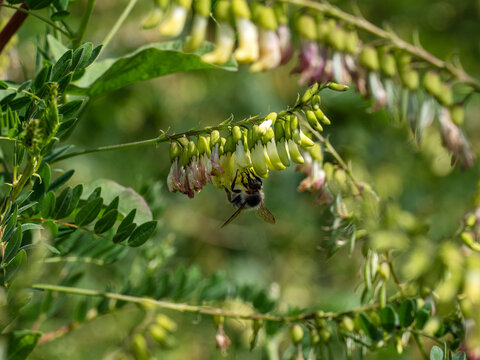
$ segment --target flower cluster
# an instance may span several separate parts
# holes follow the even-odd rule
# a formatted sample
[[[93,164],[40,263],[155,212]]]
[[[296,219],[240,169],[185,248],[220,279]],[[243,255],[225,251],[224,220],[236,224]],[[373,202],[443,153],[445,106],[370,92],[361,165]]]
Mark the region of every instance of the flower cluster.
[[[275,2],[270,6],[244,0],[220,0],[214,3],[213,14],[216,21],[216,37],[214,50],[202,56],[204,61],[217,64],[224,64],[233,57],[239,64],[249,64],[252,72],[270,70],[288,62],[294,53],[294,39],[298,46],[298,61],[291,73],[300,75],[299,82],[305,84],[334,81],[342,84],[353,83],[360,94],[373,100],[372,110],[385,108],[392,117],[406,120],[419,140],[424,129],[437,118],[445,147],[454,154],[455,159],[460,159],[464,168],[472,165],[474,157],[469,145],[460,127],[463,121],[463,103],[455,103],[450,84],[445,81],[437,70],[431,70],[431,65],[389,44],[382,43],[377,47],[362,44],[356,28],[312,9],[288,9],[284,2]],[[143,25],[150,27],[158,26],[160,33],[166,37],[176,37],[184,32],[189,12],[194,8],[189,39],[185,43],[184,51],[196,51],[205,41],[212,4],[211,0],[155,0],[155,9]],[[422,75],[417,68],[424,69]]]
[[[179,191],[191,197],[209,182],[219,188],[230,187],[237,171],[252,170],[256,175],[267,178],[270,170],[279,171],[283,170],[292,163],[304,164],[304,171],[311,180],[305,180],[300,189],[320,190],[321,186],[318,171],[306,170],[314,163],[315,169],[322,165],[323,156],[320,144],[313,141],[311,132],[307,127],[307,123],[314,131],[321,131],[325,125],[330,123],[329,119],[324,115],[319,106],[321,100],[318,94],[319,88],[318,84],[314,84],[302,97],[294,109],[283,111],[279,113],[272,113],[261,119],[247,119],[234,124],[230,124],[221,129],[227,135],[223,136],[218,129],[210,131],[209,136],[198,135],[195,141],[184,136],[172,138],[170,149],[170,158],[172,163],[167,182],[169,190],[173,192]],[[345,88],[336,84],[329,84],[330,89],[345,90]],[[305,126],[301,125],[301,118]]]

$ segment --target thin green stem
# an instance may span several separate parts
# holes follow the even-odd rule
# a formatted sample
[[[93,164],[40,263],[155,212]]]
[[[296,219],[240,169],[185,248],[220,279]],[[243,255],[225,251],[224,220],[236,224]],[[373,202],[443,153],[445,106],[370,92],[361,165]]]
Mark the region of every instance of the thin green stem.
[[[294,316],[283,316],[267,314],[253,313],[248,314],[225,310],[208,306],[200,306],[183,304],[143,297],[139,297],[108,292],[104,292],[93,290],[49,284],[39,283],[32,286],[35,289],[52,291],[66,293],[75,295],[92,296],[100,297],[143,305],[149,307],[154,307],[176,311],[215,316],[221,316],[238,319],[253,320],[257,319],[261,320],[277,322],[300,322],[318,318],[331,319],[342,318],[343,316],[377,308],[377,305],[369,305],[360,307],[346,312],[336,313],[325,313],[320,316],[316,313],[307,313]]]
[[[27,95],[38,101],[42,101],[43,103],[43,100],[34,94],[25,90],[22,90],[18,91],[18,89],[10,87],[4,90],[8,90],[13,91],[17,93],[22,93]]]
[[[480,92],[480,82],[478,81],[462,70],[456,67],[451,63],[442,60],[436,57],[422,48],[413,45],[405,41],[392,32],[383,29],[371,23],[363,18],[352,15],[341,10],[325,2],[318,2],[310,0],[279,0],[287,3],[316,10],[336,19],[354,26],[359,29],[372,34],[379,38],[387,41],[396,48],[404,51],[428,63],[437,69],[444,70],[458,80],[472,87],[476,92]]]
[[[429,357],[424,347],[424,346],[419,337],[419,334],[415,332],[412,332],[413,337],[417,345],[422,356],[425,360],[428,360],[429,358]]]
[[[386,259],[388,263],[390,271],[391,274],[394,282],[399,290],[402,297],[404,297],[404,291],[402,286],[399,280],[393,265],[393,262],[391,261],[389,252],[388,249],[385,253]]]
[[[58,256],[60,257],[55,257],[47,258],[43,260],[43,263],[60,263],[64,262],[71,263],[79,263],[92,264],[100,266],[106,265],[104,260],[86,257],[71,256],[67,257],[62,257]]]
[[[95,5],[95,0],[88,0],[86,9],[81,20],[79,27],[72,45],[73,45],[73,49],[74,49],[78,48],[81,44],[83,40],[85,33]]]
[[[107,46],[119,29],[132,10],[135,5],[137,1],[138,0],[130,0],[125,9],[120,16],[114,25],[111,30],[107,35],[102,43],[104,45],[103,46],[101,50],[102,52]]]
[[[0,140],[3,140],[15,142],[19,142],[19,140],[17,139],[15,139],[3,136],[0,136]]]
[[[71,35],[66,31],[48,19],[40,15],[39,15],[33,11],[29,10],[16,6],[8,4],[0,3],[0,7],[4,7],[14,9],[21,12],[28,14],[46,23],[61,32],[69,38],[71,38]]]

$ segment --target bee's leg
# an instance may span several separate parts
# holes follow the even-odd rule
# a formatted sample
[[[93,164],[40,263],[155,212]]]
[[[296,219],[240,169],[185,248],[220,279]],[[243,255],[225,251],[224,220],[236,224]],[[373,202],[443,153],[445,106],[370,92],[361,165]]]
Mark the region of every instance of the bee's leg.
[[[249,183],[250,183],[249,179],[246,174],[245,172],[243,173],[242,174],[241,182],[243,186],[247,189],[249,189],[250,188]],[[248,185],[247,183],[248,180]],[[245,179],[246,178],[248,179]]]
[[[249,170],[249,174],[250,176],[248,177],[253,178],[256,180],[261,184],[263,184],[263,183],[260,177],[255,174],[252,170]]]
[[[231,193],[224,185],[224,188],[227,194],[228,201],[231,203],[232,201],[231,197]]]
[[[231,185],[231,191],[235,193],[239,193],[242,191],[235,189],[235,187],[238,174],[238,168],[236,172],[236,173]],[[226,187],[225,189],[227,190]]]

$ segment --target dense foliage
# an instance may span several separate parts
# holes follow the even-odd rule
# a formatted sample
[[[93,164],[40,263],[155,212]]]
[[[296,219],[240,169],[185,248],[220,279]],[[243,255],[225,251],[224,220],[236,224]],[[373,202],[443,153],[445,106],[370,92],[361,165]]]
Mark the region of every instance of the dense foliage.
[[[430,8],[418,1],[418,14],[409,14],[411,2],[396,6],[364,4],[372,18],[389,16],[396,11],[405,23],[420,15],[426,19],[419,32],[428,38],[424,50],[418,39],[407,43],[389,27],[381,28],[366,20],[356,8],[350,14],[327,2],[292,0],[270,2],[239,0],[158,0],[146,3],[55,0],[27,1],[8,0],[0,3],[2,26],[0,33],[0,236],[0,355],[7,359],[100,358],[116,359],[185,358],[351,359],[373,358],[475,359],[480,356],[480,219],[477,163],[478,129],[474,121],[480,83],[463,68],[459,59],[442,60],[478,29],[479,10],[443,1]],[[468,69],[478,56],[478,49],[467,48],[462,54]],[[398,28],[410,38],[413,28]],[[455,44],[450,37],[452,29],[459,33]],[[245,210],[257,208],[258,219]]]

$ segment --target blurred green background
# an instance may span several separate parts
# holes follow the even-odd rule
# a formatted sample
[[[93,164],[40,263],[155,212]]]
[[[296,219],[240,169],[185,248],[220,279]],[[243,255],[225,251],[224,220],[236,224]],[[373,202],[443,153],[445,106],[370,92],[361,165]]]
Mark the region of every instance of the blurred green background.
[[[256,284],[270,290],[271,296],[278,299],[281,311],[291,307],[343,311],[359,305],[362,258],[359,250],[350,257],[344,249],[328,259],[321,246],[325,240],[323,228],[328,225],[328,209],[313,204],[314,196],[295,191],[303,176],[290,168],[280,173],[273,172],[264,183],[267,205],[278,221],[274,226],[264,223],[252,213],[244,213],[224,230],[218,227],[234,212],[223,192],[209,185],[192,200],[183,195],[168,193],[165,183],[169,169],[168,145],[86,155],[57,165],[77,169],[71,183],[87,183],[99,178],[108,178],[138,191],[147,199],[160,223],[157,236],[140,249],[130,249],[127,257],[115,264],[99,267],[89,264],[81,265],[86,274],[77,286],[101,290],[107,285],[118,288],[128,277],[133,283],[141,278],[143,270],[163,260],[164,253],[175,252],[162,265],[173,273],[178,266],[197,266],[205,277],[221,270],[230,282],[237,284]],[[417,145],[404,124],[393,123],[383,111],[372,114],[367,103],[355,92],[340,93],[324,92],[325,111],[333,123],[325,132],[335,147],[352,165],[355,175],[372,186],[384,200],[394,202],[429,225],[429,241],[436,241],[455,233],[461,217],[470,208],[479,175],[478,166],[464,172],[450,166],[450,157],[442,148],[438,131],[429,132],[421,145]],[[246,116],[278,111],[293,103],[301,89],[297,84],[297,78],[288,74],[296,60],[271,72],[252,75],[244,66],[237,72],[211,71],[177,74],[127,87],[91,101],[69,142],[83,149],[156,137],[161,129],[176,132],[218,124],[232,114],[239,120]],[[380,1],[367,0],[357,3],[361,14],[374,23],[391,27],[403,38],[413,42],[416,33],[425,48],[441,58],[460,58],[465,69],[473,75],[479,75],[480,39],[480,1],[436,1],[428,0]],[[112,354],[141,320],[141,311],[123,309],[84,325],[63,338],[37,347],[31,359],[76,359],[115,358]],[[154,346],[154,357],[161,359],[260,359],[266,355],[259,350],[249,353],[247,324],[237,321],[227,322],[226,330],[234,343],[225,356],[215,348],[215,331],[210,318],[167,312],[178,324],[175,340],[169,347]],[[140,30],[140,23],[151,7],[150,1],[141,1],[102,57],[121,55],[143,44],[161,40],[155,30]],[[126,5],[126,1],[98,0],[85,40],[99,44]],[[32,75],[35,36],[44,32],[44,24],[30,17],[20,31],[19,59],[27,74]],[[467,108],[466,131],[476,153],[480,144],[478,115],[480,103],[475,96]],[[70,301],[43,330],[49,331],[71,321],[74,306],[79,299],[69,295]],[[418,357],[417,350],[412,348],[399,357],[390,349],[368,355],[370,359],[400,358],[409,359]],[[79,0],[71,4],[71,22],[75,28],[87,2]],[[44,275],[45,281],[56,281],[60,265],[51,263],[51,271]],[[352,12],[351,1],[333,1],[342,8]],[[12,72],[18,81],[23,80],[22,71]],[[10,13],[2,8],[2,17]],[[230,304],[234,310],[240,305]]]

